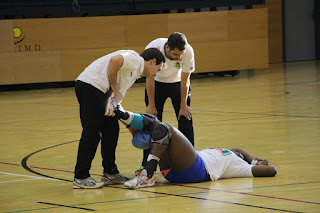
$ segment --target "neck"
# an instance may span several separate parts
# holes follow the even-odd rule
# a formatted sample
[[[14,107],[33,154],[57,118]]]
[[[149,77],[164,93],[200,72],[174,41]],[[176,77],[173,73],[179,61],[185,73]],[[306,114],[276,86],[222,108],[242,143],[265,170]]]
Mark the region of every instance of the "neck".
[[[164,51],[165,57],[169,59],[169,57],[167,56],[169,56],[167,51],[166,48],[166,43],[164,46]]]
[[[144,61],[144,66],[143,73],[146,78],[147,76],[147,72],[146,72],[148,64],[148,61]]]

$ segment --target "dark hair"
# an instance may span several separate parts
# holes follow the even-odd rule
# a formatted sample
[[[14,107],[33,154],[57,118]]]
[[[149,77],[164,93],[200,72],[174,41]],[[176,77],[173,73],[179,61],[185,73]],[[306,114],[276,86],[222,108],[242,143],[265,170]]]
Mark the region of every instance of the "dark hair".
[[[156,59],[156,65],[158,65],[162,62],[165,63],[165,58],[161,51],[156,48],[150,48],[146,49],[142,52],[141,57],[143,57],[145,61],[148,61],[152,59]]]
[[[172,34],[168,37],[167,45],[168,44],[170,48],[170,50],[174,50],[176,48],[181,51],[183,51],[184,50],[187,43],[187,39],[186,39],[185,35],[179,32],[176,32]]]

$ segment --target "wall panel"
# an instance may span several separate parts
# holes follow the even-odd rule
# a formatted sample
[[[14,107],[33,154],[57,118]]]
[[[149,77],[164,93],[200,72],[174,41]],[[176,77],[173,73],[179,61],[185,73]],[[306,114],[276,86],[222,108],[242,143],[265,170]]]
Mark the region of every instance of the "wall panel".
[[[244,40],[249,39],[264,38],[268,37],[268,30],[267,32],[268,26],[267,11],[264,7],[260,9],[242,10],[234,10],[228,12],[228,32],[229,40]]]
[[[228,11],[222,11],[220,12],[212,12],[190,13],[184,13],[168,14],[168,33],[170,34],[174,32],[182,32],[187,36],[188,42],[192,43],[197,42],[207,42],[221,40],[228,40]]]
[[[201,43],[193,45],[195,53],[196,59],[196,69],[195,73],[200,72],[208,72],[226,70],[237,70],[246,69],[263,68],[268,67],[268,49],[267,39],[256,39],[254,40],[243,40],[225,41],[215,42]]]
[[[33,83],[46,82],[54,82],[61,81],[61,75],[62,77],[60,62],[60,51],[41,51],[36,52],[20,53],[16,52],[0,53],[0,61],[5,62],[0,64],[0,83],[4,85],[9,84]]]
[[[156,38],[161,37],[166,37],[168,36],[167,25],[167,16],[165,15],[141,15],[137,16],[126,16],[126,32],[127,44],[128,46],[133,45],[141,45],[145,46],[150,42]]]
[[[0,85],[11,84],[64,81],[73,81],[91,62],[104,55],[120,49],[132,49],[140,53],[144,50],[145,46],[152,40],[159,37],[166,37],[173,32],[178,31],[185,33],[189,42],[195,50],[196,64],[196,72],[204,72],[259,68],[268,66],[268,33],[266,8],[261,9],[230,11],[224,11],[168,14],[99,17],[73,18],[37,19],[29,19],[6,21],[0,21],[1,32],[0,39],[1,48],[0,53],[0,76]],[[22,35],[14,37],[13,27],[19,27]]]
[[[14,50],[14,42],[13,21],[9,20],[1,20],[0,23],[0,53],[5,52],[10,52]],[[18,32],[16,33],[19,34]],[[16,35],[18,36],[20,35]]]
[[[268,28],[269,56],[269,62],[272,63],[279,63],[283,62],[283,50],[282,21],[283,23],[282,16],[282,0],[266,0],[266,5],[255,5],[254,8],[267,8],[268,12]]]
[[[25,38],[21,46],[16,45],[15,51],[23,51],[25,50],[23,45],[31,45],[31,48],[36,45],[40,46],[40,51],[55,50],[86,49],[108,47],[115,47],[123,45],[126,43],[124,17],[91,17],[89,18],[65,18],[43,19],[24,19],[14,20],[15,26],[19,26],[21,29]]]

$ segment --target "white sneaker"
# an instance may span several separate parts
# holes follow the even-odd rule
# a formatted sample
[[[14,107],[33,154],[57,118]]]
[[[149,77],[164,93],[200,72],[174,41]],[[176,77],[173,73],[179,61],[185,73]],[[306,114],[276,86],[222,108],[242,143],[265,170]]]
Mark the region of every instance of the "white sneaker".
[[[74,178],[73,184],[72,188],[77,189],[95,189],[100,188],[104,186],[104,183],[102,182],[98,182],[91,177],[87,177],[89,178],[81,179]]]
[[[147,175],[147,170],[145,169],[143,169],[141,173],[135,178],[131,180],[124,183],[124,186],[131,188],[137,188],[150,187],[155,186],[155,183],[153,175],[151,178],[148,178]]]
[[[126,183],[124,182],[128,181],[132,179],[125,176],[120,173],[111,175],[107,173],[103,173],[103,174],[101,178],[101,182],[104,182],[104,185],[121,184]]]

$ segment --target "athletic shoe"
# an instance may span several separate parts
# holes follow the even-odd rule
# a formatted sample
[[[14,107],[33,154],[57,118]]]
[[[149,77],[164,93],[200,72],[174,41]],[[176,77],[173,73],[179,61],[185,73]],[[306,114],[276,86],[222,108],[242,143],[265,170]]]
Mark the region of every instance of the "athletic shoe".
[[[73,184],[72,188],[77,189],[95,189],[100,188],[104,186],[104,183],[102,182],[98,182],[91,177],[87,177],[89,178],[81,179],[74,178]]]
[[[136,188],[151,187],[155,185],[154,177],[153,176],[150,178],[147,177],[147,172],[144,168],[141,173],[135,178],[131,180],[124,183],[124,186],[131,188]]]
[[[135,171],[135,176],[136,176],[140,175],[144,168],[144,166],[140,166],[140,168],[139,169]]]
[[[125,183],[127,181],[132,179],[125,176],[120,173],[115,174],[111,175],[109,174],[104,172],[101,179],[101,182],[104,182],[104,185],[121,184]]]

